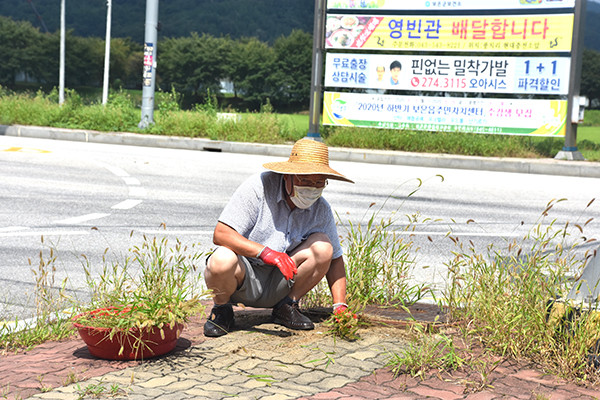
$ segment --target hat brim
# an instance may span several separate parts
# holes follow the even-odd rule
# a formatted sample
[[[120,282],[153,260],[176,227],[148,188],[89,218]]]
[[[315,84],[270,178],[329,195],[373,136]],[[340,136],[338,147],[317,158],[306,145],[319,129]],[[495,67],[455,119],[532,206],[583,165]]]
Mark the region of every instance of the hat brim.
[[[335,170],[327,166],[320,163],[304,162],[292,162],[287,161],[283,162],[272,162],[263,164],[263,167],[267,169],[281,174],[302,175],[318,174],[327,176],[328,179],[331,179],[354,183],[354,182]]]

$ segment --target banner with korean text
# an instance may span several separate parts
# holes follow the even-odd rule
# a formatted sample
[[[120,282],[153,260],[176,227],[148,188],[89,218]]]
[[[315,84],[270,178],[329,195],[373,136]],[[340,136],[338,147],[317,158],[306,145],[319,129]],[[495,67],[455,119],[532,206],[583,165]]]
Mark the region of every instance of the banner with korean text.
[[[328,14],[326,21],[326,49],[365,49],[388,50],[437,51],[531,52],[567,52],[571,50],[574,14],[490,15],[415,15],[393,16]]]
[[[327,9],[351,9],[356,10],[365,9],[388,10],[417,10],[438,11],[461,10],[496,10],[500,9],[509,10],[515,9],[532,11],[542,9],[573,8],[575,4],[575,0],[469,0],[361,0],[327,0]]]
[[[459,92],[567,95],[568,91],[570,58],[566,57],[488,57],[466,56],[406,55],[343,53],[327,53],[324,77],[324,85],[330,87],[349,88]]]
[[[514,135],[547,136],[564,136],[566,128],[566,114],[567,100],[557,100],[505,99],[450,97],[425,97],[329,92],[324,92],[323,125],[330,125],[432,131],[461,132]]]

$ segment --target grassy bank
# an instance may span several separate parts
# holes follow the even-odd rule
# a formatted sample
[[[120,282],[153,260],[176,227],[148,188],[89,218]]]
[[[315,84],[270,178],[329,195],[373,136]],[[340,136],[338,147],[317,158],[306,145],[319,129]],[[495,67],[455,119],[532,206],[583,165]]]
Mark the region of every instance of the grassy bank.
[[[115,132],[128,132],[205,138],[220,140],[271,143],[290,143],[304,136],[308,129],[308,114],[274,114],[269,104],[264,105],[260,113],[241,113],[241,118],[237,121],[219,118],[217,102],[214,96],[204,104],[199,104],[192,110],[180,110],[177,93],[156,92],[154,120],[155,124],[145,130],[138,129],[141,114],[137,95],[125,91],[112,92],[106,106],[92,102],[73,91],[67,90],[65,104],[59,107],[56,89],[48,94],[40,92],[13,93],[0,87],[0,124],[10,125],[15,124],[45,126]],[[564,138],[533,137],[439,132],[408,131],[324,126],[320,129],[324,141],[330,146],[479,156],[541,158],[553,158],[564,146]],[[600,161],[600,110],[588,110],[585,114],[585,121],[578,131],[578,148],[587,160]]]

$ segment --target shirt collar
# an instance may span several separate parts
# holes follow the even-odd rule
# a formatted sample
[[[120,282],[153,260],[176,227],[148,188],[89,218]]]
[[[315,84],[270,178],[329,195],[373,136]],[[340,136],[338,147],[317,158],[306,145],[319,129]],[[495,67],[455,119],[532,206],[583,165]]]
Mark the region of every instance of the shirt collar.
[[[285,190],[284,183],[283,175],[277,174],[280,175],[280,176],[277,194],[277,202],[281,202],[282,201],[286,203],[287,206],[287,203],[285,199],[284,193],[283,191]]]

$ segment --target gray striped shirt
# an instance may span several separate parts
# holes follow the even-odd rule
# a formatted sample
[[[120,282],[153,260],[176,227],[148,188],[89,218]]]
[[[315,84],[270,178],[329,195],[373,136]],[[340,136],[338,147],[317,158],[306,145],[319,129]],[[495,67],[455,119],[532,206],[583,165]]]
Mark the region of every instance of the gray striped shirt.
[[[276,251],[288,253],[299,245],[312,234],[317,232],[327,234],[333,247],[333,259],[337,258],[343,255],[335,222],[330,205],[322,196],[312,206],[307,209],[296,208],[292,211],[285,200],[283,175],[269,171],[261,173],[253,175],[239,186],[219,217],[219,221],[229,226],[248,239],[266,246]]]

